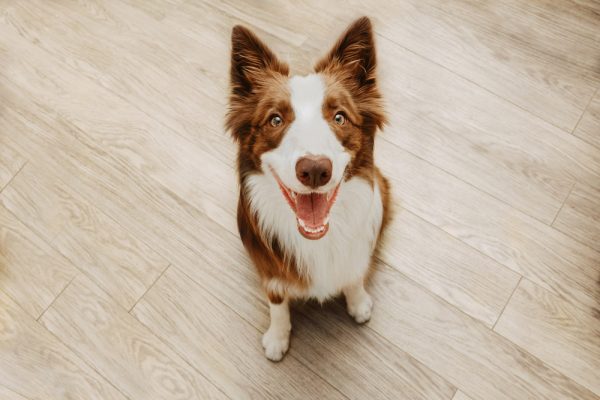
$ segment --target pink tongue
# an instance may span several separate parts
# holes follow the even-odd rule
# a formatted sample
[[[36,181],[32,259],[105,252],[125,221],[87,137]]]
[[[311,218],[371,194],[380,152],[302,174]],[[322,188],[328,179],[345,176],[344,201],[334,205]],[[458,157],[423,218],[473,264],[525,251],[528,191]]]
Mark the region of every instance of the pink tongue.
[[[298,194],[296,198],[296,203],[297,217],[302,220],[303,220],[306,225],[312,228],[323,226],[327,216],[328,208],[327,195],[319,193],[312,193],[310,194]]]

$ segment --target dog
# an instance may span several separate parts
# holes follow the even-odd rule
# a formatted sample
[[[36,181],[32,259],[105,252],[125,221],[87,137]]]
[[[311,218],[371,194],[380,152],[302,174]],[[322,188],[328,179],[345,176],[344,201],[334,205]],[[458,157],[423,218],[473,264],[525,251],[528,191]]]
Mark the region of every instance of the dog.
[[[372,263],[373,255],[389,217],[390,201],[389,184],[374,163],[374,141],[377,130],[382,128],[386,120],[376,78],[376,55],[371,22],[366,16],[351,24],[329,53],[314,66],[314,73],[304,76],[290,76],[289,69],[253,32],[243,26],[234,26],[232,34],[229,107],[225,124],[238,146],[237,167],[240,189],[237,216],[240,237],[259,274],[269,302],[271,324],[262,339],[266,357],[274,361],[280,361],[288,350],[291,327],[289,305],[291,300],[314,298],[321,302],[343,293],[346,300],[347,310],[357,323],[364,323],[371,318],[373,301],[365,289],[365,281]]]

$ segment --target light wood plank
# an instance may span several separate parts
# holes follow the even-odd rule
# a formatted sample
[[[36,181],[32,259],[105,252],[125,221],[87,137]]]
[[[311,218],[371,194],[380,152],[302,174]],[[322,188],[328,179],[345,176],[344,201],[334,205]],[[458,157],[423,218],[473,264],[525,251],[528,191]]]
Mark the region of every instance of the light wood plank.
[[[573,184],[578,181],[590,183],[600,181],[600,153],[586,143],[538,119],[509,103],[465,80],[456,78],[449,72],[419,59],[384,40],[380,40],[381,67],[381,81],[392,112],[390,116],[391,126],[381,135],[387,140],[535,218],[550,225]]]
[[[597,91],[596,94],[583,114],[574,132],[575,135],[600,149],[600,91]]]
[[[259,303],[265,313],[264,297],[260,290],[256,273],[246,266],[247,257],[238,237],[231,234],[194,207],[144,175],[116,167],[104,157],[102,152],[89,152],[87,146],[72,138],[83,133],[76,127],[58,120],[50,111],[39,108],[32,112],[20,107],[18,111],[8,109],[0,118],[0,126],[27,126],[26,134],[20,137],[18,144],[19,148],[27,148],[34,157],[33,163],[51,172],[56,179],[65,175],[69,176],[69,184],[83,199],[96,205],[140,240],[152,247],[171,262],[185,269],[186,273],[196,277],[210,291],[222,299],[235,297],[243,307],[248,305],[248,312],[255,312],[252,303]],[[58,122],[60,129],[54,127]]]
[[[593,76],[598,76],[597,56],[600,52],[597,29],[600,19],[597,13],[597,5],[592,1],[576,1],[566,2],[546,0],[538,0],[528,1],[512,0],[490,3],[463,0],[454,2],[453,6],[433,1],[428,2],[459,20],[467,20],[469,25],[477,26],[482,31],[493,30],[493,35],[502,36],[505,43],[519,43],[522,48],[529,49],[532,53],[543,54],[554,59],[560,60],[561,64],[567,66],[571,64],[581,67],[575,69],[585,74],[586,69]]]
[[[387,3],[376,11],[384,27],[381,31],[382,35],[449,69],[567,131],[572,129],[598,83],[598,77],[596,67],[586,68],[563,61],[563,57],[547,52],[544,43],[548,38],[535,42],[535,37],[527,33],[538,29],[531,19],[524,34],[528,35],[527,41],[522,41],[506,28],[505,18],[485,9],[494,5],[470,6],[467,13],[455,6],[446,6],[438,2],[432,2],[428,7],[421,2],[412,1],[408,3]],[[568,36],[572,41],[580,40],[579,36],[559,27],[553,29],[555,23],[542,24],[544,31],[552,31],[552,35]],[[432,34],[423,36],[422,31],[425,25]],[[593,54],[599,54],[598,48],[587,48]],[[523,10],[514,10],[513,13],[523,13]],[[399,21],[395,16],[401,16]]]
[[[57,250],[97,283],[114,299],[126,309],[130,309],[135,303],[166,268],[168,263],[148,246],[142,243],[127,232],[115,221],[108,217],[93,205],[80,199],[77,193],[61,180],[51,174],[44,168],[31,164],[26,166],[0,197],[0,201],[22,221],[39,230],[47,241],[51,241]]]
[[[0,134],[0,193],[23,166],[26,162],[26,159],[13,148],[8,142],[5,137],[5,134]]]
[[[379,257],[385,262],[466,313],[481,321],[490,327],[495,323],[517,284],[520,275],[514,272],[438,228],[431,225],[407,210],[398,211],[385,234],[385,244],[381,248]]]
[[[51,334],[42,327],[4,293],[0,291],[0,384],[30,399],[74,399],[83,398],[92,400],[125,399],[125,397]]]
[[[348,398],[359,399],[371,398],[382,399],[396,399],[400,397],[425,400],[448,399],[454,389],[452,385],[414,358],[365,326],[357,326],[354,320],[347,315],[343,300],[323,305],[313,303],[294,305],[300,312],[293,314],[293,335],[291,353],[318,372],[327,380],[338,387]],[[262,320],[259,326],[268,327]]]
[[[452,399],[453,400],[473,400],[465,394],[459,390],[458,390]]]
[[[0,289],[15,299],[20,306],[33,318],[37,319],[56,297],[77,274],[77,269],[54,249],[17,219],[7,208],[0,204]]]
[[[497,324],[495,330],[572,379],[600,395],[600,316],[596,308],[577,307],[570,304],[527,280],[522,280]]]
[[[80,129],[78,135],[73,138],[82,141],[100,153],[105,152],[123,168],[140,171],[168,188],[231,230],[235,231],[236,184],[235,175],[230,171],[235,158],[231,149],[229,158],[218,158],[206,141],[193,141],[166,127],[129,103],[83,76],[68,65],[48,58],[46,53],[20,38],[15,32],[0,25],[0,31],[5,31],[7,40],[3,45],[6,52],[12,54],[12,59],[27,59],[35,60],[34,64],[21,65],[6,72],[7,85],[20,85],[19,89],[15,88],[14,93],[25,90],[53,111],[57,110],[61,118]],[[24,69],[30,70],[32,78],[24,79],[20,71]],[[222,132],[218,135],[233,149],[233,144]],[[146,98],[157,98],[156,93],[137,93]],[[147,78],[152,81],[160,81],[167,74]],[[142,65],[132,65],[132,72],[142,70]],[[196,104],[196,98],[187,97],[188,104]],[[207,137],[217,135],[211,132],[202,136]],[[97,107],[89,108],[89,103],[95,103]],[[128,88],[116,87],[127,93]],[[121,110],[116,116],[112,110]],[[205,127],[195,133],[207,131]],[[57,92],[56,86],[64,89]],[[219,130],[222,122],[219,118]]]
[[[191,282],[188,277],[174,268],[170,268],[136,306],[132,311],[135,316],[164,340],[168,340],[183,357],[221,387],[232,398],[344,398],[335,388],[329,385],[305,366],[292,357],[288,357],[280,363],[275,364],[265,358],[260,341],[260,333],[226,306],[199,286]],[[292,382],[286,379],[293,374],[298,378]],[[275,386],[271,382],[279,382]]]
[[[130,398],[208,399],[219,398],[227,398],[211,382],[190,367],[167,346],[105,294],[86,277],[79,275],[39,320],[44,326]]]
[[[545,222],[550,224],[575,181],[590,182],[600,180],[600,154],[584,142],[572,136],[491,93],[470,81],[462,78],[432,62],[417,56],[411,51],[399,46],[384,33],[391,28],[382,17],[375,21],[375,29],[384,37],[377,37],[381,87],[388,105],[390,127],[384,130],[383,137],[519,209]],[[272,2],[253,3],[250,9],[252,14],[266,16],[259,20],[248,20],[262,28],[275,23],[309,31],[313,37],[303,45],[314,48],[308,55],[315,61],[331,46],[331,27],[339,26],[340,33],[346,21],[357,15],[353,7],[341,8],[312,0],[310,6],[321,10],[327,24],[308,18],[305,6],[297,6],[294,13],[284,13]],[[399,3],[385,4],[391,16],[398,12]],[[222,1],[217,7],[225,8]],[[422,39],[422,27],[418,34]],[[576,111],[577,119],[582,111]]]
[[[596,283],[600,277],[600,254],[566,235],[502,203],[443,171],[400,149],[383,142],[378,142],[375,150],[381,167],[390,178],[395,197],[400,200],[405,208],[497,261],[563,298],[593,307],[597,304],[598,295]]]
[[[4,2],[0,19],[0,90],[2,97],[0,133],[0,176],[6,152],[10,178],[27,158],[30,162],[0,197],[28,226],[27,245],[12,248],[21,257],[44,238],[79,265],[109,293],[105,294],[83,276],[51,309],[52,322],[81,356],[134,399],[143,391],[148,363],[135,364],[119,341],[95,329],[96,324],[128,333],[128,338],[152,337],[150,342],[174,360],[174,368],[203,380],[191,363],[221,386],[232,376],[239,382],[228,390],[242,397],[246,386],[273,396],[288,386],[295,392],[310,391],[312,381],[331,390],[324,380],[348,397],[450,399],[456,386],[475,399],[596,398],[588,389],[599,379],[585,368],[598,345],[589,312],[597,306],[600,253],[594,250],[596,194],[583,213],[579,198],[599,181],[600,163],[595,141],[594,102],[573,134],[568,134],[598,85],[598,15],[592,2],[563,3],[547,1],[479,3],[460,0],[451,6],[432,1],[370,4],[357,0],[342,6],[311,0],[296,4],[158,0],[84,1],[79,3]],[[299,306],[290,356],[280,365],[267,364],[260,354],[259,333],[267,327],[267,309],[254,272],[235,233],[234,146],[221,129],[227,91],[230,28],[237,22],[252,25],[296,70],[305,72],[350,20],[366,9],[372,11],[378,36],[382,86],[389,104],[391,124],[377,145],[377,157],[393,181],[396,200],[407,208],[395,221],[382,257],[392,267],[380,266],[371,288],[376,306],[370,326],[354,327],[339,302],[323,309],[316,305]],[[551,345],[531,354],[489,329],[520,273],[547,294],[510,304],[507,315],[534,319],[533,327],[549,337]],[[152,329],[141,325],[121,308],[131,305],[156,276],[154,250],[178,267],[152,288],[141,305]],[[520,325],[510,332],[533,350],[540,344]],[[0,379],[0,385],[28,396],[26,372],[12,387]],[[130,265],[142,265],[120,285],[113,281]],[[573,185],[577,184],[554,225],[565,233],[549,226]],[[549,311],[556,302],[567,317],[556,321]],[[559,371],[551,347],[569,361]],[[224,332],[240,339],[229,347],[221,345]],[[29,295],[25,280],[12,297]],[[195,341],[197,332],[205,333],[206,344]],[[269,386],[268,377],[277,376],[278,387]],[[24,358],[18,368],[27,369],[30,358]]]
[[[582,67],[546,50],[543,41],[533,43],[534,36],[528,41],[519,40],[506,28],[502,18],[486,9],[489,5],[470,6],[468,13],[460,13],[457,6],[445,6],[437,2],[410,1],[400,2],[380,2],[376,8],[364,0],[351,1],[343,8],[331,3],[313,0],[297,6],[294,13],[282,10],[275,1],[239,5],[232,1],[214,3],[220,9],[235,8],[250,16],[245,19],[250,23],[258,26],[273,25],[292,27],[297,31],[313,32],[328,31],[327,39],[331,42],[331,30],[341,32],[348,21],[361,15],[367,10],[378,26],[378,34],[431,61],[442,66],[567,131],[573,128],[600,80],[594,66]],[[564,29],[547,23],[541,28],[555,35],[567,36],[575,42],[579,36]],[[597,46],[593,46],[594,38],[589,38],[587,49],[594,54],[598,54]],[[309,17],[310,13],[321,15],[319,19]],[[529,21],[528,30],[537,29]],[[592,8],[588,15],[596,19]],[[309,42],[315,42],[314,33]],[[424,28],[430,35],[423,35]],[[263,16],[262,21],[256,16]]]
[[[94,94],[98,90],[85,81],[76,86],[82,89],[68,96],[61,107],[75,123],[84,128],[85,132],[79,137],[92,147],[108,148],[120,163],[124,163],[131,169],[139,169],[155,177],[159,181],[193,204],[200,204],[200,209],[206,212],[209,216],[232,232],[236,232],[235,224],[232,214],[235,209],[235,185],[233,181],[234,174],[217,168],[218,175],[213,174],[215,161],[208,161],[202,166],[197,165],[198,156],[203,150],[180,140],[170,132],[161,128],[156,133],[156,125],[150,124],[139,138],[132,139],[131,150],[124,151],[120,140],[115,137],[115,144],[110,143],[106,138],[109,132],[99,131],[98,126],[122,125],[135,132],[140,126],[148,123],[140,113],[105,94]],[[441,288],[444,282],[432,281],[431,285],[439,285],[436,293],[442,294],[453,304],[457,304],[467,312],[485,320],[489,325],[493,324],[511,289],[511,279],[513,287],[516,282],[515,278],[504,279],[500,273],[489,279],[504,283],[495,287],[494,291],[481,290],[479,284],[480,280],[477,269],[472,269],[468,272],[471,276],[469,283],[465,284],[465,291],[447,291],[443,293]],[[93,115],[78,103],[84,105],[96,97],[106,98],[106,107],[101,107],[108,110],[116,108],[129,111],[124,113],[126,117],[117,116],[118,123],[114,122],[115,117],[112,112],[99,116],[96,111]],[[36,83],[30,80],[22,83],[32,90],[32,94],[40,98],[38,87],[44,87],[49,85],[43,82]],[[68,86],[73,78],[56,75],[51,86]],[[476,304],[467,304],[475,292],[482,298],[477,300],[483,306]],[[182,179],[182,173],[193,175],[193,179]],[[141,156],[144,164],[153,168],[139,168]],[[73,96],[82,100],[71,106]],[[559,208],[552,207],[552,217]],[[140,152],[134,152],[134,147],[144,150]],[[214,190],[218,190],[211,196],[205,196]],[[148,141],[147,137],[153,137],[153,141]],[[89,116],[89,121],[81,116]],[[490,309],[484,309],[491,303]],[[203,192],[197,191],[200,186]]]
[[[577,183],[566,200],[553,225],[557,229],[591,247],[600,252],[600,188],[596,188],[579,183]]]
[[[29,400],[21,395],[3,386],[0,386],[0,396],[2,399],[11,400]]]
[[[444,304],[430,294],[409,281],[396,271],[384,265],[379,265],[372,279],[373,291],[377,308],[368,326],[393,343],[407,351],[424,364],[434,368],[443,377],[475,398],[482,399],[580,399],[598,399],[593,393],[559,373],[508,340],[460,312]]]

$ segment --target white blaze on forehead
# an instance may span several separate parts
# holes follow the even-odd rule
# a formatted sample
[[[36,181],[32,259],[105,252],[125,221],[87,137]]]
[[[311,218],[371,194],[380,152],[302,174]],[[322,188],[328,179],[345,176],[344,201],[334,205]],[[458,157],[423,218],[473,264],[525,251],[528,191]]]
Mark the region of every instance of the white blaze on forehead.
[[[291,101],[293,109],[297,119],[312,119],[316,114],[321,115],[321,108],[324,100],[325,90],[324,83],[320,76],[313,74],[306,76],[294,76],[289,80],[289,84],[291,91]]]
[[[275,149],[263,154],[262,159],[275,170],[284,183],[293,190],[302,191],[302,186],[295,176],[295,165],[298,159],[306,155],[322,155],[328,157],[332,162],[333,168],[331,181],[321,190],[331,190],[341,181],[345,169],[350,159],[350,155],[346,151],[332,130],[329,121],[325,120],[322,110],[325,97],[325,85],[322,76],[315,74],[304,76],[295,76],[289,79],[289,85],[291,96],[291,104],[294,114],[294,119],[279,146]]]

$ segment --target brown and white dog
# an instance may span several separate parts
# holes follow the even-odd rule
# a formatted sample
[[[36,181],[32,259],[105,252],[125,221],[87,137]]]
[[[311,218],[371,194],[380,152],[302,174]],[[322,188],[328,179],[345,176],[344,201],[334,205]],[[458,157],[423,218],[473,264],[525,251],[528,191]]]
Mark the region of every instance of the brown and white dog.
[[[262,340],[267,359],[280,360],[289,348],[290,325],[289,300],[313,298],[323,301],[344,292],[349,313],[359,324],[370,320],[373,302],[363,286],[389,210],[388,183],[374,164],[373,153],[375,133],[385,122],[381,97],[376,84],[376,61],[372,27],[368,18],[362,17],[349,27],[326,57],[316,64],[314,73],[306,76],[289,76],[288,66],[277,59],[271,50],[246,28],[239,26],[233,27],[232,42],[230,107],[225,124],[239,145],[237,165],[239,174],[240,192],[238,207],[238,228],[244,245],[257,268],[269,300],[271,323]]]

